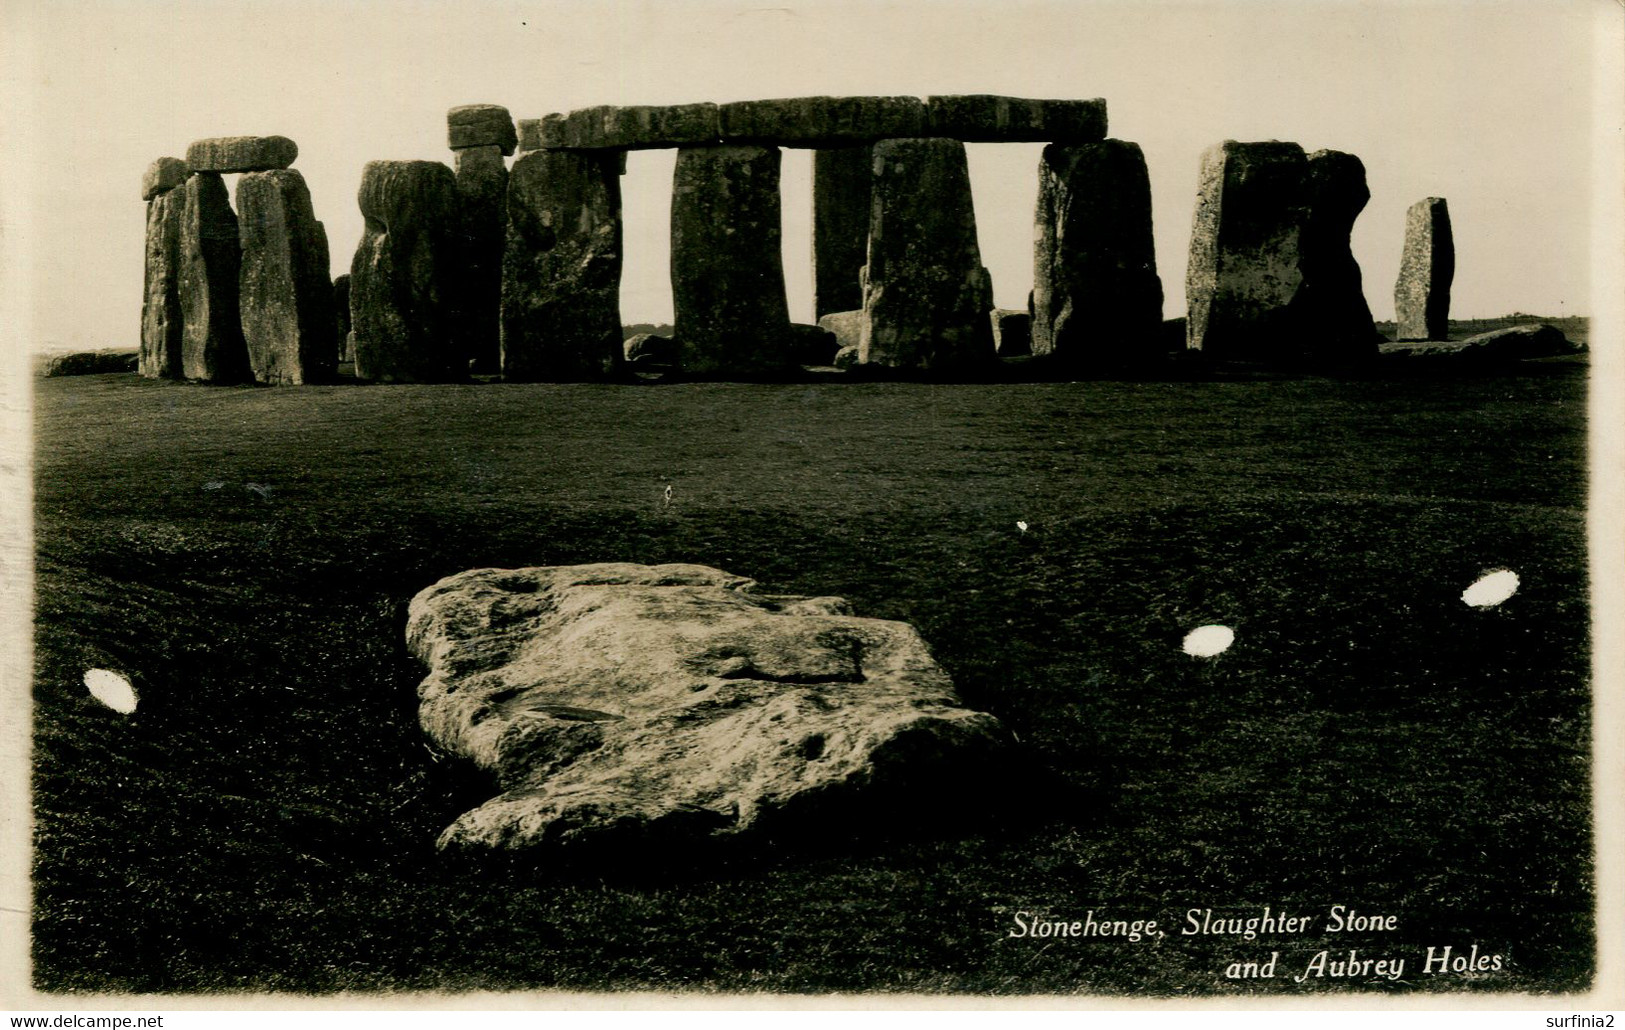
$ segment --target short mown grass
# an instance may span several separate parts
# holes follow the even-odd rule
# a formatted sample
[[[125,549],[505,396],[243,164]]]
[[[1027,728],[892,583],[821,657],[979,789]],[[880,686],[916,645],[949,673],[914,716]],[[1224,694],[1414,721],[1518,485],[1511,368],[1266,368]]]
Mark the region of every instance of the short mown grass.
[[[966,385],[882,384],[205,388],[110,375],[40,381],[36,394],[35,986],[46,991],[501,989],[1186,994],[1583,989],[1593,973],[1583,362],[1547,362],[1503,376]],[[994,713],[1017,735],[1027,766],[967,801],[964,829],[926,840],[876,835],[665,868],[657,851],[594,872],[526,863],[471,869],[435,853],[434,835],[488,787],[427,745],[414,722],[418,667],[403,649],[405,603],[437,578],[470,567],[613,561],[703,563],[753,577],[772,592],[845,595],[863,615],[907,620],[920,630],[970,706]],[[1051,918],[1157,919],[1169,933],[1158,940],[1011,938],[1020,911]],[[1246,939],[1180,934],[1187,909],[1256,916],[1264,907],[1317,917],[1311,932]],[[1320,950],[1407,960],[1401,978],[1295,979]],[[100,706],[80,682],[92,666],[130,675],[142,700],[131,717]],[[1518,572],[1521,590],[1497,608],[1469,609],[1461,590],[1499,566]],[[1499,972],[1423,974],[1427,948],[1502,955]],[[1213,660],[1182,654],[1183,634],[1206,622],[1233,626],[1237,643]],[[1399,917],[1392,932],[1324,933],[1331,905]],[[1226,966],[1275,953],[1276,978],[1230,980]]]

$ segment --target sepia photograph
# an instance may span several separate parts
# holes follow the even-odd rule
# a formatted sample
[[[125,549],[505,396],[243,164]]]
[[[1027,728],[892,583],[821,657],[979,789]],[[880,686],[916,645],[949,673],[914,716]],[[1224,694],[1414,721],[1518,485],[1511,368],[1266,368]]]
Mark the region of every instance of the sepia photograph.
[[[1625,12],[1614,2],[839,0],[783,5],[647,0],[36,0],[6,9],[2,545],[5,1009],[28,1011],[518,1005],[987,1006],[1625,1007],[1618,957],[1619,673],[1619,355],[1625,292]]]

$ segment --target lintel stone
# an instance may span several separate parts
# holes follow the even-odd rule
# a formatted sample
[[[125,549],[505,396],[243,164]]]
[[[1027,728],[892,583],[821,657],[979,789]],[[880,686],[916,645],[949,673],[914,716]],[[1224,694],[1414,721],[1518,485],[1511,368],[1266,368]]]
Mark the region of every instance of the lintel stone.
[[[567,114],[551,114],[539,120],[529,119],[520,121],[520,149],[650,149],[716,142],[720,136],[718,106],[712,102],[659,106],[600,106],[572,111]]]
[[[186,161],[193,172],[229,173],[276,170],[290,167],[298,156],[298,148],[295,142],[285,136],[245,136],[212,138],[195,141],[188,147]]]
[[[1102,99],[1030,99],[991,95],[929,96],[925,102],[929,135],[956,139],[967,142],[1031,142],[1088,143],[1105,139],[1107,126],[1106,102]]]
[[[820,147],[867,143],[886,138],[918,137],[925,132],[925,105],[919,98],[910,96],[874,97],[815,97],[743,101],[720,106],[720,131],[724,142],[803,147]]]

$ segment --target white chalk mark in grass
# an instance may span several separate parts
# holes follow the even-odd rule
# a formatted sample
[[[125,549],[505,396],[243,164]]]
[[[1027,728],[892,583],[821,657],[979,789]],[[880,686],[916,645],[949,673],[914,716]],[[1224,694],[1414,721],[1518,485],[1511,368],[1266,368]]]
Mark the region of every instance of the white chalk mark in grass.
[[[1028,531],[1029,527],[1028,523],[1024,521],[1018,520],[1015,524],[1020,532],[1024,534]]]
[[[1197,657],[1212,657],[1220,654],[1229,648],[1234,640],[1234,632],[1231,628],[1220,625],[1205,625],[1196,628],[1186,635],[1183,644],[1183,649],[1187,654]]]
[[[1509,599],[1519,588],[1519,578],[1512,570],[1500,569],[1485,574],[1465,590],[1462,595],[1463,602],[1473,607],[1486,607],[1498,605]]]
[[[131,714],[136,710],[138,698],[128,679],[118,673],[103,669],[90,669],[85,672],[83,680],[91,695],[105,705],[123,714]]]

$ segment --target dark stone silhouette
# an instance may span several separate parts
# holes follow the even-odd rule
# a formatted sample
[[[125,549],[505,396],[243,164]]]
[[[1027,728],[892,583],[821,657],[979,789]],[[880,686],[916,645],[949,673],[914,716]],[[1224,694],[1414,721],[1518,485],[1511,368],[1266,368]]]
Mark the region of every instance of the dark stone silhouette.
[[[1226,141],[1204,153],[1187,272],[1187,345],[1217,359],[1276,360],[1290,353],[1298,343],[1295,301],[1303,281],[1301,236],[1306,218],[1306,157],[1297,143]]]
[[[828,314],[862,307],[861,270],[866,261],[870,212],[872,147],[865,145],[816,150],[814,154],[813,185],[813,259],[815,316],[820,319]]]
[[[467,371],[457,336],[454,302],[457,286],[455,266],[459,254],[455,239],[459,207],[454,174],[443,163],[422,161],[372,161],[365,166],[358,198],[366,228],[351,265],[350,302],[356,376],[361,379],[406,382],[431,382],[463,378]]]
[[[225,383],[242,381],[251,375],[239,317],[240,242],[238,225],[222,176],[212,172],[196,172],[177,191],[182,198],[179,297],[183,323],[182,366],[186,379]]]
[[[501,310],[501,366],[504,379],[560,381],[602,378],[620,373],[624,364],[618,300],[622,258],[622,237],[618,164],[615,154],[545,150],[521,154],[512,168],[507,191],[507,234],[502,267]]]
[[[458,267],[461,284],[457,303],[461,319],[466,358],[475,372],[494,374],[500,370],[500,317],[503,255],[506,239],[506,198],[509,173],[504,162],[502,149],[495,144],[458,149],[455,153],[455,175],[460,204],[458,242],[462,252]]]
[[[241,325],[254,378],[261,383],[287,385],[329,381],[334,375],[335,352],[329,260],[324,229],[315,218],[307,185],[297,169],[246,173],[239,179],[236,195],[242,253],[239,286]]]
[[[863,295],[863,324],[859,348],[861,364],[908,370],[957,373],[989,366],[995,357],[989,315],[992,308],[990,279],[980,260],[964,145],[955,139],[884,140],[874,146],[871,219]]]
[[[161,158],[150,167],[143,181],[143,194],[147,199],[142,319],[138,367],[142,375],[151,378],[181,378],[183,374],[183,317],[180,296],[181,264],[180,238],[183,219],[184,195],[174,189],[186,181],[186,165],[175,158]]]
[[[1075,365],[1106,367],[1143,363],[1158,356],[1157,334],[1161,324],[1163,292],[1155,261],[1149,177],[1139,145],[1115,139],[1091,144],[1047,146],[1041,158],[1035,232],[1035,277],[1032,298],[1032,353]]]
[[[683,147],[677,154],[671,213],[672,234],[671,265],[676,337],[682,370],[687,374],[710,377],[774,375],[795,367],[789,344],[789,319],[783,279],[779,182],[780,152],[775,148],[731,146]]]

